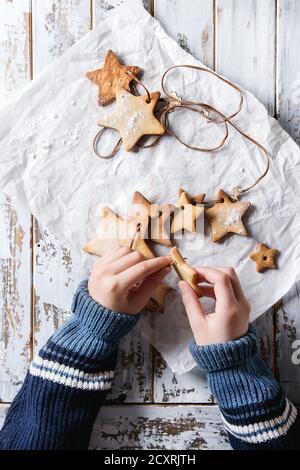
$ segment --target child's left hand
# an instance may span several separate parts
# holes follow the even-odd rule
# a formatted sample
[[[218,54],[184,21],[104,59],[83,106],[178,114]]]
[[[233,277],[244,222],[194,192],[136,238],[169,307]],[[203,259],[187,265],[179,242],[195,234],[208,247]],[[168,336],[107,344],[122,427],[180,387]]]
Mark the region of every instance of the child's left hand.
[[[117,248],[117,249],[106,255],[96,262],[93,268],[89,279],[88,286],[90,296],[97,302],[105,307],[118,312],[128,314],[136,314],[144,308],[156,287],[160,284],[162,280],[171,270],[170,265],[171,261],[169,257],[159,257],[151,259],[147,259],[138,252],[126,247]]]

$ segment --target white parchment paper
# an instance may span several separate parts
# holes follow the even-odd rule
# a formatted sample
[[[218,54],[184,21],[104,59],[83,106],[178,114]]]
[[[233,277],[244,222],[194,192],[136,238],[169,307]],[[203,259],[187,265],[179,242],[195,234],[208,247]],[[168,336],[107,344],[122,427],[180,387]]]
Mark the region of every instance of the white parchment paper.
[[[41,224],[69,246],[78,259],[84,276],[93,258],[81,253],[81,246],[96,235],[100,220],[100,206],[106,203],[119,212],[129,204],[133,191],[138,190],[154,203],[176,203],[179,186],[193,194],[205,192],[210,200],[220,187],[228,191],[238,184],[245,185],[257,178],[264,167],[263,158],[256,149],[232,131],[224,148],[213,154],[195,152],[180,145],[173,137],[163,137],[157,146],[143,151],[126,153],[122,148],[113,160],[101,161],[93,155],[91,144],[94,135],[98,129],[95,122],[114,108],[115,103],[103,109],[97,105],[97,88],[85,78],[85,72],[99,67],[108,49],[113,49],[125,64],[139,66],[144,69],[143,81],[152,91],[160,90],[160,77],[165,69],[174,64],[201,64],[168,37],[158,22],[154,19],[135,0],[129,0],[109,14],[106,19],[30,83],[0,111],[0,186],[8,195],[26,200],[31,211]],[[266,146],[272,155],[270,171],[266,179],[246,197],[254,206],[246,220],[250,238],[234,236],[219,244],[211,243],[209,232],[196,238],[179,240],[177,245],[192,265],[235,266],[252,306],[252,320],[260,315],[290,289],[299,274],[300,184],[300,150],[252,94],[245,92],[245,106],[236,120],[237,124]],[[184,372],[194,367],[187,345],[192,335],[177,290],[169,296],[165,315],[145,313],[139,324],[143,334],[161,352],[173,371]],[[228,114],[237,108],[238,98],[235,92],[209,75],[190,71],[172,73],[167,86],[183,97],[196,99],[215,105]],[[198,145],[213,145],[223,134],[214,125],[204,126],[194,114],[184,112],[171,120],[185,140]],[[254,263],[249,260],[249,253],[253,250],[259,240],[280,250],[279,270],[256,274]],[[171,274],[168,282],[176,289],[177,279]],[[113,144],[118,134],[111,131],[108,143]],[[156,253],[167,252],[163,247],[156,247]],[[65,308],[69,306],[70,299],[66,299]]]

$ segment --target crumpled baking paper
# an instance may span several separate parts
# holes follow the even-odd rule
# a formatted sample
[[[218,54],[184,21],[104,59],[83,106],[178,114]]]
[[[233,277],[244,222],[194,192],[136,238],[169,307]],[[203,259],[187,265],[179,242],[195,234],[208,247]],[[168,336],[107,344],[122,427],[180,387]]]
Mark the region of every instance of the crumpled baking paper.
[[[113,10],[104,21],[47,68],[0,111],[0,186],[8,195],[26,200],[30,209],[41,225],[70,246],[82,269],[78,275],[84,275],[93,260],[91,256],[81,254],[81,247],[96,235],[100,220],[100,208],[104,204],[121,213],[130,203],[133,191],[139,190],[153,203],[176,203],[180,186],[191,194],[206,193],[208,199],[214,198],[219,187],[229,191],[236,185],[244,186],[254,181],[264,169],[264,159],[257,149],[232,130],[224,147],[213,154],[196,152],[183,147],[172,137],[163,136],[155,147],[143,151],[127,153],[122,148],[113,159],[105,161],[94,157],[91,144],[97,129],[95,121],[114,109],[115,103],[106,108],[97,106],[97,88],[85,78],[85,72],[100,66],[108,49],[112,48],[125,64],[141,66],[144,71],[143,81],[151,91],[161,90],[160,79],[164,70],[174,64],[201,64],[183,50],[166,34],[161,26],[135,0],[129,0],[124,5]],[[264,312],[291,288],[299,274],[300,190],[300,152],[298,147],[273,118],[269,117],[263,105],[251,93],[245,92],[244,110],[234,119],[238,125],[267,147],[272,156],[270,170],[267,177],[242,200],[250,200],[254,207],[245,221],[251,236],[246,238],[235,235],[218,244],[210,242],[209,230],[205,228],[205,234],[178,240],[177,245],[191,265],[234,266],[252,306],[252,320]],[[171,368],[178,373],[190,370],[194,364],[187,347],[192,335],[178,292],[174,290],[168,299],[165,315],[146,313],[139,323],[142,333],[161,353]],[[185,70],[172,73],[167,82],[168,90],[176,91],[179,96],[212,104],[228,115],[237,108],[239,98],[235,91],[208,74]],[[195,145],[212,146],[222,138],[222,127],[205,123],[193,113],[184,111],[170,115],[171,124],[185,140]],[[261,274],[256,273],[254,263],[248,258],[259,240],[281,251],[278,260],[279,269]],[[113,146],[118,136],[115,131],[107,131],[104,146]],[[177,279],[173,273],[167,282],[176,289]],[[156,253],[167,253],[164,247],[155,246]],[[60,307],[68,307],[71,299],[66,299],[66,304]]]

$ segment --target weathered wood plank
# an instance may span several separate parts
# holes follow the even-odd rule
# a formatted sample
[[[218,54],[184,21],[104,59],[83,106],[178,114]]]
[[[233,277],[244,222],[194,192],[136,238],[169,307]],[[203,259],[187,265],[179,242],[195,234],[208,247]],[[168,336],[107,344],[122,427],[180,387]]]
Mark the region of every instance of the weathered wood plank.
[[[226,433],[222,425],[222,421],[217,406],[165,406],[141,405],[137,406],[125,405],[123,406],[104,406],[101,410],[94,427],[90,443],[90,449],[118,449],[125,450],[142,449],[146,450],[163,449],[169,450],[208,449],[230,449]]]
[[[30,213],[20,204],[12,204],[8,197],[0,194],[0,309],[1,325],[0,356],[1,377],[0,382],[0,401],[11,401],[18,390],[26,372],[31,354],[30,334],[31,318],[31,250],[30,246],[31,218]],[[12,92],[20,89],[30,78],[30,0],[14,0],[10,2],[0,0],[0,50],[0,106],[4,104]]]
[[[173,372],[171,370],[167,365],[160,354],[156,352],[154,367],[154,401],[157,403],[213,403],[213,397],[208,387],[207,381],[205,373],[196,368],[189,372],[180,375]]]
[[[214,399],[209,390],[205,374],[197,368],[185,374],[179,375],[171,371],[166,364],[159,353],[156,353],[154,367],[154,401],[158,403],[213,403]],[[274,327],[273,320],[273,315],[274,311],[272,307],[263,315],[257,319],[254,323],[258,331],[260,342],[260,347],[262,356],[272,371],[274,368],[274,352],[273,331]]]
[[[117,365],[111,390],[107,396],[107,401],[117,403],[146,403],[152,401],[152,385],[151,381],[152,373],[152,348],[141,335],[137,327],[121,341],[118,352]]]
[[[278,25],[278,81],[277,110],[278,118],[281,124],[294,139],[300,144],[300,57],[299,51],[300,33],[299,23],[300,13],[300,3],[296,0],[279,0]]]
[[[0,429],[1,429],[4,423],[6,415],[8,411],[9,407],[9,405],[4,404],[0,404]]]
[[[273,306],[258,318],[254,322],[258,332],[261,355],[271,370],[274,372],[274,353],[275,355],[274,346],[274,339],[275,335],[274,326],[274,316],[275,314]]]
[[[296,0],[278,0],[278,12],[277,75],[277,114],[280,123],[295,140],[300,145],[300,60],[298,46],[300,39],[299,19],[300,15],[300,3]],[[300,309],[299,282],[291,290],[278,305],[277,314],[276,349],[277,363],[276,372],[279,379],[290,398],[297,403],[300,403],[300,375],[299,364],[295,363],[297,351],[297,342],[300,338]]]
[[[253,93],[267,108],[270,114],[274,115],[275,107],[275,51],[276,17],[275,0],[258,1],[254,0],[217,0],[216,65],[217,71]]]
[[[276,373],[277,377],[288,396],[295,404],[300,405],[300,315],[300,283],[298,282],[283,298],[278,305],[277,310],[276,352],[277,365],[276,363]]]
[[[30,0],[12,0],[8,2],[4,0],[0,0],[0,8],[1,12],[0,23],[0,47],[1,51],[0,58],[0,106],[2,106],[11,93],[19,89],[30,80],[30,46],[29,42],[30,30]]]
[[[167,33],[176,40],[183,49],[192,54],[206,65],[214,69],[214,4],[213,0],[171,0],[167,1],[161,0],[155,0],[154,5],[154,15],[164,27]]]
[[[91,19],[90,14],[90,0],[44,0],[41,2],[38,0],[32,0],[33,28],[33,68],[34,76],[42,70],[50,63],[52,62],[84,35],[89,31]]]

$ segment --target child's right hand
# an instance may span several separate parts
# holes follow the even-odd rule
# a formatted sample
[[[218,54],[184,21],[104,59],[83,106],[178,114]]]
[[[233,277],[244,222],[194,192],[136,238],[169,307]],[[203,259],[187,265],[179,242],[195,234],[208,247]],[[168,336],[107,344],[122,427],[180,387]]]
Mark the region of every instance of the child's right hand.
[[[197,269],[201,292],[201,296],[214,298],[216,300],[215,311],[213,314],[206,314],[202,305],[193,289],[184,281],[180,281],[179,285],[181,292],[183,301],[195,340],[198,345],[206,345],[226,342],[237,339],[246,334],[248,330],[249,324],[250,305],[245,297],[235,270],[231,267],[214,269],[209,267],[202,267]],[[209,286],[200,286],[204,282],[209,283]]]

